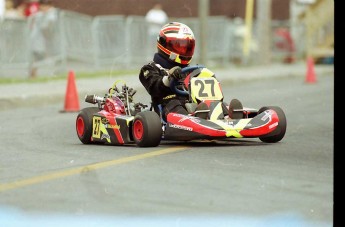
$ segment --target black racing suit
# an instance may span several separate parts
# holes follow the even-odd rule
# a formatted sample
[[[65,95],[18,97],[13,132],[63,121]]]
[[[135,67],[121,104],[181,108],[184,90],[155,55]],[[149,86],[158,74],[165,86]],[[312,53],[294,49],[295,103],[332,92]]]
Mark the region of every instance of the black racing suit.
[[[173,112],[183,114],[189,114],[185,108],[186,98],[178,96],[172,92],[170,88],[166,86],[163,82],[163,77],[168,75],[168,70],[176,65],[165,59],[160,55],[156,53],[153,60],[141,68],[139,76],[140,81],[151,96],[152,105],[156,113],[161,114],[165,121],[168,113]],[[160,104],[162,108],[162,113],[159,108]],[[179,66],[184,67],[181,65],[177,65]]]

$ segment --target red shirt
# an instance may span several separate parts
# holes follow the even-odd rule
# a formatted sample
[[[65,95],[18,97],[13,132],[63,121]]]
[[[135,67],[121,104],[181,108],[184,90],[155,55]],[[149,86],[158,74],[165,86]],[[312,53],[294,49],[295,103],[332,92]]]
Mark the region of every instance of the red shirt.
[[[24,10],[24,14],[27,18],[28,17],[38,12],[39,10],[39,2],[28,2],[26,5],[25,9]]]

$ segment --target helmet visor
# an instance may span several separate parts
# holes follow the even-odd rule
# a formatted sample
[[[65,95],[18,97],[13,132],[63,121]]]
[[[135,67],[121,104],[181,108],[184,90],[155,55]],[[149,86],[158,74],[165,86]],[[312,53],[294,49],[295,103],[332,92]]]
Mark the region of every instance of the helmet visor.
[[[178,39],[172,38],[167,38],[166,43],[166,48],[171,51],[183,56],[190,57],[192,57],[194,53],[195,41],[193,38]]]

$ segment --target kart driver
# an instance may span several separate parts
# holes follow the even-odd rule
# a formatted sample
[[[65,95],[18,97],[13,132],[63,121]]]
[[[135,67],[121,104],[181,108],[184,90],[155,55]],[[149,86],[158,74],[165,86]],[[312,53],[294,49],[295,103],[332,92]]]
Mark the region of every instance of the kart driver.
[[[188,112],[185,105],[187,98],[185,97],[177,96],[170,88],[170,83],[172,79],[178,80],[182,79],[181,69],[189,65],[193,57],[195,45],[195,38],[192,30],[185,24],[177,22],[170,22],[162,27],[157,38],[157,52],[155,53],[152,61],[142,67],[139,74],[139,78],[141,82],[151,96],[152,105],[156,113],[162,113],[162,117],[166,122],[167,113],[173,112],[188,115]],[[230,103],[229,109],[226,108],[227,104],[224,103],[223,108],[223,112],[231,118],[242,118],[242,113],[236,113],[235,109],[243,109],[242,105],[240,101],[234,98]],[[209,109],[206,103],[202,102],[195,108],[194,116],[207,119]]]
[[[155,53],[152,61],[142,67],[140,71],[139,78],[141,82],[151,96],[152,105],[154,109],[158,114],[162,111],[162,116],[165,121],[168,113],[172,112],[189,115],[185,105],[187,98],[178,96],[169,88],[172,79],[178,80],[182,78],[181,69],[189,65],[193,57],[195,45],[195,38],[193,32],[187,25],[177,22],[170,22],[162,27],[157,38],[157,52]],[[195,116],[199,117],[207,118],[207,113],[202,113],[209,109],[206,103],[200,103],[195,110],[201,114],[199,116],[196,113]]]

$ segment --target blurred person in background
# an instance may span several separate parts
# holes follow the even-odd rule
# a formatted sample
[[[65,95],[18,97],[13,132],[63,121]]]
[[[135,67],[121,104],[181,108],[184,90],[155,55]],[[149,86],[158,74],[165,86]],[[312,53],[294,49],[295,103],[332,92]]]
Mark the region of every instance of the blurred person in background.
[[[243,58],[243,43],[245,42],[245,38],[248,34],[248,30],[246,26],[245,22],[242,18],[238,17],[234,17],[233,20],[234,32],[233,30],[234,40],[232,44],[233,45],[235,49],[233,51],[236,53],[241,53],[241,55],[237,56],[233,59],[236,64],[242,64]],[[256,39],[253,37],[251,37],[249,48],[251,53],[256,54],[259,52],[259,46]]]
[[[152,44],[152,49],[155,50],[157,34],[158,34],[162,26],[168,23],[168,17],[166,13],[163,9],[163,8],[162,4],[158,3],[156,3],[147,13],[145,16],[145,19],[149,26],[148,27],[148,34],[150,41],[151,46]]]
[[[39,0],[26,0],[25,4],[24,15],[27,17],[31,16],[37,13],[38,11],[39,13]]]
[[[5,10],[5,0],[0,0],[0,21],[4,18]]]
[[[24,17],[24,13],[25,3],[24,2],[15,7],[13,0],[6,0],[6,5],[5,18],[14,19],[22,19],[26,17]]]
[[[30,64],[30,70],[29,74],[30,78],[36,78],[37,74],[38,64],[43,61],[47,57],[48,53],[48,42],[51,38],[53,31],[53,24],[57,22],[58,13],[57,9],[53,6],[51,0],[40,0],[39,5],[39,11],[33,15],[29,17],[30,31],[30,36],[31,52],[32,54]]]

